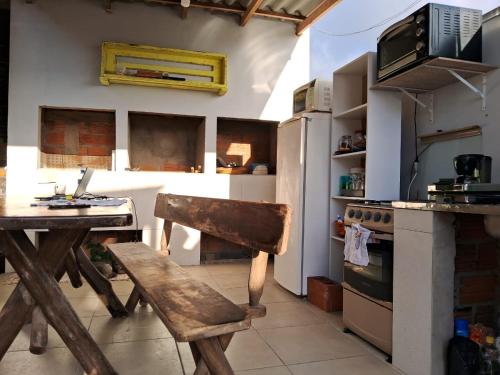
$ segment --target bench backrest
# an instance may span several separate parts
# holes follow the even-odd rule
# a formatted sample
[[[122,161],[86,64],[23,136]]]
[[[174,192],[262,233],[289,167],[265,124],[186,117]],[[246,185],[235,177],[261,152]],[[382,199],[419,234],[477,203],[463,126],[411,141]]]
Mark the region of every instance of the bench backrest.
[[[164,232],[162,238],[162,251],[168,255],[168,248],[173,222],[185,226],[193,228],[210,235],[251,249],[253,258],[249,279],[249,306],[258,307],[263,290],[268,254],[280,255],[286,252],[291,222],[291,210],[288,205],[280,204],[264,203],[177,195],[169,194],[158,194],[156,199],[155,216],[164,219]]]
[[[239,245],[273,254],[280,255],[286,251],[289,231],[291,213],[288,205],[208,198],[167,194],[158,194],[155,209],[155,216],[164,219],[168,222],[174,222]]]

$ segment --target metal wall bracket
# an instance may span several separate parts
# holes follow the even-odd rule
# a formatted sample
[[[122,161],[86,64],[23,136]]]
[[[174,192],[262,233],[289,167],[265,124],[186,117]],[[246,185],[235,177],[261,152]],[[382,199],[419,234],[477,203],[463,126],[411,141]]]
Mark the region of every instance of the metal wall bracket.
[[[482,87],[483,88],[479,89],[472,84],[467,80],[461,76],[455,71],[451,69],[447,69],[448,72],[458,80],[461,82],[477,95],[481,97],[482,99],[482,111],[486,110],[486,94],[487,78],[486,74],[482,74]]]
[[[428,111],[430,116],[430,120],[431,124],[434,120],[434,97],[433,93],[426,93],[430,96],[429,100],[429,104],[424,103],[415,96],[408,92],[406,89],[402,88],[398,88],[400,91],[412,100],[418,105],[419,105]]]

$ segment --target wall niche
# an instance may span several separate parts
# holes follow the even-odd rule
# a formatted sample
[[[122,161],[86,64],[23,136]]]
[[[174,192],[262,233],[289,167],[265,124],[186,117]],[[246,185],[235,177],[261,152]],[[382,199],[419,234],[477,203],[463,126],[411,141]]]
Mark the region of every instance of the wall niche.
[[[235,163],[237,166],[246,167],[251,174],[250,166],[254,163],[259,163],[268,164],[268,174],[275,174],[276,170],[277,144],[277,134],[278,122],[249,119],[218,118],[217,127],[217,157],[223,160],[226,164]]]
[[[190,172],[194,170],[202,172],[204,167],[205,139],[205,117],[164,114],[154,114],[134,112],[129,112],[129,154],[130,166],[132,170],[149,171]]]
[[[44,168],[72,168],[87,167],[110,170],[112,169],[112,154],[116,147],[116,137],[115,112],[105,111],[51,108],[43,107],[41,111],[40,166]]]

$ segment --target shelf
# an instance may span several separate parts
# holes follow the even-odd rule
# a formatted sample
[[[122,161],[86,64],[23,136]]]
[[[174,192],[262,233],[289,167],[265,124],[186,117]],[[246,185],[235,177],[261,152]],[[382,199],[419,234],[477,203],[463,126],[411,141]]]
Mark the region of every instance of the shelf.
[[[332,234],[331,239],[341,242],[345,242],[345,238],[339,236],[333,235]]]
[[[366,156],[367,152],[365,149],[364,151],[354,152],[336,155],[333,155],[332,158],[335,159],[342,159],[357,158]]]
[[[376,84],[371,88],[375,89],[396,90],[403,89],[409,92],[418,93],[433,91],[450,84],[456,82],[456,77],[448,72],[451,71],[459,73],[461,77],[465,79],[484,74],[498,68],[495,66],[475,62],[438,57],[423,63],[407,71],[403,72]]]
[[[336,115],[334,115],[334,119],[347,119],[360,120],[364,118],[366,118],[367,110],[367,102],[356,107],[350,109],[346,111],[340,113]]]
[[[367,199],[364,197],[353,197],[345,196],[335,195],[337,196],[333,196],[332,199],[346,200],[357,201],[364,201]]]
[[[113,83],[171,88],[214,92],[223,96],[227,91],[227,56],[222,54],[193,51],[116,43],[104,42],[102,46],[102,56],[100,76],[100,81],[104,86]],[[140,71],[144,72],[148,76],[137,76]],[[166,79],[162,78],[162,74],[172,78]]]

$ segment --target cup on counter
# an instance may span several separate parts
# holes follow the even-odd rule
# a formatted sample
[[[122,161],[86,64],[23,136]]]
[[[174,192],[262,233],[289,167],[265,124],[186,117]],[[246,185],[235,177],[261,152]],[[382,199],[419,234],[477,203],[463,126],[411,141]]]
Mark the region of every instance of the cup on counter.
[[[66,185],[64,184],[55,184],[54,191],[55,195],[65,195],[66,191]]]

